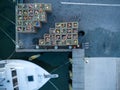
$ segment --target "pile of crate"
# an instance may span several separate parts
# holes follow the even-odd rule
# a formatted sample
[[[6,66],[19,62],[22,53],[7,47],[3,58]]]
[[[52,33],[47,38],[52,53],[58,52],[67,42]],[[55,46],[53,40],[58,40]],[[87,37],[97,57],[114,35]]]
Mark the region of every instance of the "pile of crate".
[[[47,16],[46,12],[51,12],[52,10],[51,4],[37,3],[25,4],[21,3],[23,4],[18,4],[16,7],[16,28],[17,32],[27,33],[27,32],[29,33],[36,32],[37,28],[41,28],[41,22],[47,22],[47,18],[46,14]]]
[[[50,28],[49,33],[50,34],[44,34],[44,39],[39,39],[39,46],[59,46],[74,45],[78,45],[78,22],[64,22],[60,23],[55,23],[55,28]]]

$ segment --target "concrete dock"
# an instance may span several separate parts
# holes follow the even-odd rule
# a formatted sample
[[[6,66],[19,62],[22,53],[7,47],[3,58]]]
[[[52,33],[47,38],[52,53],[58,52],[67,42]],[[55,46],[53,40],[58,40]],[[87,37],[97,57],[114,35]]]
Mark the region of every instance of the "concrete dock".
[[[72,90],[84,90],[84,50],[82,49],[73,49],[72,52],[72,57],[73,61],[72,68],[73,75],[72,84]]]

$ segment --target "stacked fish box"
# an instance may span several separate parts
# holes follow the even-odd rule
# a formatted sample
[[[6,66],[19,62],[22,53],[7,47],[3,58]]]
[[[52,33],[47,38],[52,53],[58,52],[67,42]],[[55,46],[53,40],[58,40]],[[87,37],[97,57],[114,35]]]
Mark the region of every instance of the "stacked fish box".
[[[59,36],[60,37],[59,40],[60,43],[58,45],[62,46],[69,45],[78,45],[78,22],[64,22],[62,23],[57,23],[55,24],[56,36]],[[56,38],[56,42],[58,42],[58,38]]]
[[[55,46],[56,44],[55,39],[55,35],[56,31],[55,33],[55,28],[50,28],[49,31],[51,42],[51,46]]]
[[[69,46],[72,45],[70,46],[74,45],[78,45],[78,22],[63,22],[61,23],[55,23],[55,28],[50,28],[49,30],[49,34],[45,34],[44,37],[44,44],[41,44],[42,41],[43,43],[43,39],[40,39],[39,42],[40,47],[41,46],[45,45],[43,46],[67,46],[67,45]]]
[[[52,7],[51,4],[44,4],[44,10],[47,12],[51,12],[52,11]]]
[[[16,30],[17,32],[26,33],[33,33],[37,32],[37,28],[41,28],[42,27],[41,22],[47,22],[47,16],[46,12],[51,12],[52,10],[51,4],[37,3],[31,3],[29,4],[18,4],[16,7]]]
[[[51,43],[50,34],[44,34],[44,38],[45,46],[47,46],[51,45]]]
[[[39,39],[39,46],[44,46],[45,44],[45,43],[44,39]]]

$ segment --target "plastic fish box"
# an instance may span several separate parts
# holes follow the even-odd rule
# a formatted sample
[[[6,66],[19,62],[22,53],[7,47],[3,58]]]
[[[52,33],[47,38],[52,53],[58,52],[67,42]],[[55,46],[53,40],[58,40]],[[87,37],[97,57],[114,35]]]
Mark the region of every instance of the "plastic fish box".
[[[18,26],[23,26],[23,24],[22,20],[18,20],[16,24]]]
[[[42,26],[41,22],[39,21],[33,21],[32,23],[34,27],[39,28],[43,27]]]
[[[67,26],[67,22],[62,22],[58,23],[55,23],[55,27],[58,28],[65,28],[66,30]]]
[[[67,33],[72,33],[73,31],[72,30],[74,29],[70,28],[68,30],[67,28]]]
[[[67,28],[72,28],[72,22],[67,22]]]
[[[78,22],[72,22],[72,28],[78,28]]]
[[[72,34],[73,39],[78,39],[78,34]]]
[[[40,15],[40,20],[41,22],[45,22],[46,24],[47,20],[47,16],[46,12],[41,12]]]
[[[22,9],[23,13],[22,15],[24,16],[28,16],[28,12],[29,10],[28,9],[24,9],[23,11]]]
[[[48,41],[46,37],[45,42],[44,46],[45,44],[45,46],[50,45],[51,45],[51,42],[49,38]]]
[[[55,23],[55,28],[60,28],[61,27],[61,23]]]
[[[51,12],[52,11],[52,7],[51,4],[44,4],[44,10],[47,12]]]
[[[56,40],[56,45],[57,45],[61,46],[62,45],[61,40]]]
[[[72,40],[70,39],[71,40],[67,39],[66,41],[66,45],[72,45]]]
[[[73,39],[72,41],[72,45],[78,45],[78,39]]]
[[[41,46],[45,44],[45,43],[44,39],[39,39],[39,45]]]
[[[62,40],[66,40],[67,39],[67,35],[66,34],[62,34]]]
[[[56,34],[60,34],[61,29],[59,28],[55,28],[55,32]]]
[[[61,39],[61,35],[60,34],[56,34],[58,35],[55,35],[55,40],[60,40]]]
[[[44,40],[46,38],[50,38],[50,34],[44,34]]]
[[[50,34],[55,34],[55,28],[50,28],[49,31]]]
[[[63,23],[59,23],[61,24],[61,28],[62,28],[66,29],[67,27],[67,23],[65,22]]]
[[[62,28],[61,30],[60,28],[61,32],[59,33],[63,34],[66,34],[67,33],[67,29]]]
[[[72,33],[78,33],[78,29],[77,28],[73,28],[72,32],[73,31]]]
[[[55,36],[57,35],[53,34],[50,34],[51,41],[54,41],[56,37]]]
[[[54,46],[56,45],[55,35],[51,35],[51,45]]]
[[[61,40],[62,45],[66,45],[66,38],[65,40]]]
[[[46,42],[50,42],[50,40],[51,42],[50,37],[45,37],[44,40]]]

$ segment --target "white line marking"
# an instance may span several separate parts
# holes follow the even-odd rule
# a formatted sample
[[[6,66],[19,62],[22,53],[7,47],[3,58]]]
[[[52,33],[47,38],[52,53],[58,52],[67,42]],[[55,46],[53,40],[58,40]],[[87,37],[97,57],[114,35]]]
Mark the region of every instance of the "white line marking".
[[[61,2],[61,4],[72,5],[77,5],[90,6],[102,6],[115,7],[120,7],[120,4],[108,4],[96,3],[81,3],[69,2]]]

